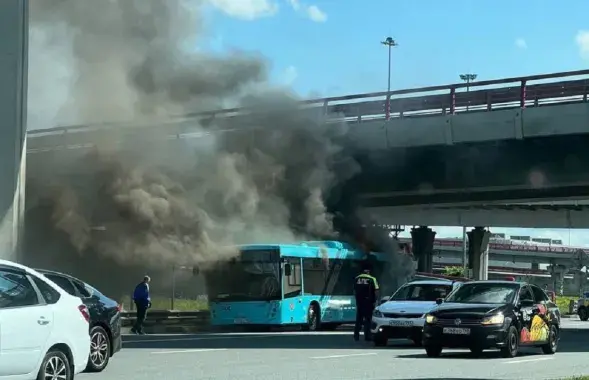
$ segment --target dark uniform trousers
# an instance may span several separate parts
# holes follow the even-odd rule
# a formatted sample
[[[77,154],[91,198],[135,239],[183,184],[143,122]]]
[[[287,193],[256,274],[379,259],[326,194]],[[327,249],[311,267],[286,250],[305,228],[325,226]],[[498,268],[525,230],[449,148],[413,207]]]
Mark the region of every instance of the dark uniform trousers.
[[[371,321],[377,298],[379,286],[376,278],[366,273],[363,273],[355,278],[355,284],[354,286],[356,302],[356,319],[354,331],[354,339],[358,341],[360,330],[363,329],[364,331],[365,340],[371,340],[371,333],[370,329]]]

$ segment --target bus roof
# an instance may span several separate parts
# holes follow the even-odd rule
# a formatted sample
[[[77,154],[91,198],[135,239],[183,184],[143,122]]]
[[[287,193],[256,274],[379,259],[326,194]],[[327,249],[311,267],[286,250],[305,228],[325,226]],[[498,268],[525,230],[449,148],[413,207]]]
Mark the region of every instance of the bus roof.
[[[325,258],[325,256],[330,259],[356,259],[360,260],[366,258],[365,252],[355,249],[350,244],[338,241],[302,241],[299,243],[290,243],[282,244],[278,243],[270,244],[250,244],[237,246],[241,251],[266,250],[279,249],[282,256],[317,258]],[[371,256],[377,260],[384,261],[389,256],[383,253],[371,252]]]

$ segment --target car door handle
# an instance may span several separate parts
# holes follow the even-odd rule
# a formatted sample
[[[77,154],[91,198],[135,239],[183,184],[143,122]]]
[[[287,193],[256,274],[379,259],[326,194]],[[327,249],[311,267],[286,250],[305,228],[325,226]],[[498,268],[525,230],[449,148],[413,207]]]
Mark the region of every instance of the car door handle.
[[[50,323],[50,321],[45,319],[44,317],[40,317],[38,320],[38,324],[41,325],[46,325]]]

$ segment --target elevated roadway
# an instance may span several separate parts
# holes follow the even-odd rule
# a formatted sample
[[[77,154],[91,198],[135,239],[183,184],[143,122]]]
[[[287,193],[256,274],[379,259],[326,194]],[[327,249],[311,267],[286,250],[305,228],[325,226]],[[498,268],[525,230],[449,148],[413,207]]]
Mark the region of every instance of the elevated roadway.
[[[509,261],[527,263],[536,263],[553,264],[570,265],[575,259],[575,255],[579,248],[564,246],[552,246],[534,245],[512,244],[497,243],[491,242],[489,245],[489,260],[498,261]],[[463,243],[461,239],[449,239],[442,238],[434,240],[433,249],[439,255],[445,257],[463,257]],[[405,238],[399,238],[400,242],[411,244],[411,239]]]
[[[430,225],[446,226],[453,225],[500,227],[541,228],[567,228],[589,229],[589,204],[576,204],[572,201],[568,204],[561,202],[557,204],[510,204],[504,203],[475,205],[470,202],[462,204],[428,205],[419,206],[377,207],[367,207],[366,211],[382,224],[397,225],[418,225],[426,223]]]
[[[588,80],[580,78],[589,74],[589,70],[576,71],[475,82],[470,84],[470,92],[462,92],[467,86],[462,83],[385,92],[370,93],[309,100],[301,102],[301,112],[306,112],[311,117],[324,118],[328,122],[344,121],[353,125],[349,133],[357,146],[370,150],[438,145],[451,145],[461,143],[575,134],[587,132],[584,124],[579,122],[579,118],[589,115],[589,108],[587,104]],[[172,120],[122,124],[104,124],[69,126],[28,132],[28,153],[37,153],[59,149],[86,149],[100,142],[105,135],[114,133],[122,140],[134,137],[138,139],[152,131],[158,131],[153,135],[163,139],[206,138],[207,134],[221,131],[230,132],[232,127],[247,128],[247,116],[254,111],[246,109],[234,108],[183,115]],[[390,98],[390,120],[385,120],[385,103]],[[222,122],[214,128],[209,126],[223,120],[232,120],[224,130]],[[565,127],[553,128],[555,119]]]
[[[586,124],[589,114],[587,70],[470,83],[470,92],[466,92],[464,83],[310,100],[301,102],[301,112],[329,123],[346,122],[350,124],[349,141],[353,143],[353,151],[362,167],[362,173],[348,185],[352,194],[363,194],[362,202],[369,207],[409,206],[428,204],[458,203],[472,200],[481,203],[503,199],[513,202],[531,198],[552,199],[589,196],[589,175],[583,163],[589,161],[589,131]],[[229,109],[186,115],[165,122],[155,121],[123,125],[92,125],[61,127],[43,131],[29,131],[27,143],[29,176],[35,176],[41,166],[56,157],[73,160],[107,140],[111,147],[116,141],[124,150],[125,144],[136,144],[145,139],[159,139],[168,143],[179,142],[178,149],[190,149],[219,132],[228,133],[248,131],[248,119],[254,111],[246,109]],[[390,98],[391,118],[386,120],[385,103]]]

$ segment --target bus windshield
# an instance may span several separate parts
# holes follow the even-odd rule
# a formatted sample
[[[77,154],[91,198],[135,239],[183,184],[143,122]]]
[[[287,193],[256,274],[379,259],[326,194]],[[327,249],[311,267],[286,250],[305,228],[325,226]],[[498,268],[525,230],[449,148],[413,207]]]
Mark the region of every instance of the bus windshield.
[[[473,283],[463,285],[448,296],[445,302],[454,303],[469,303],[492,304],[497,304],[512,303],[519,288],[519,285],[515,284],[489,283]]]
[[[277,300],[281,299],[280,265],[277,257],[254,255],[242,255],[243,256],[234,261],[221,264],[214,270],[207,273],[207,288],[210,301],[216,302],[239,301],[258,301]]]
[[[407,284],[396,291],[390,299],[392,301],[435,301],[439,298],[444,298],[452,291],[452,285],[430,284]]]

